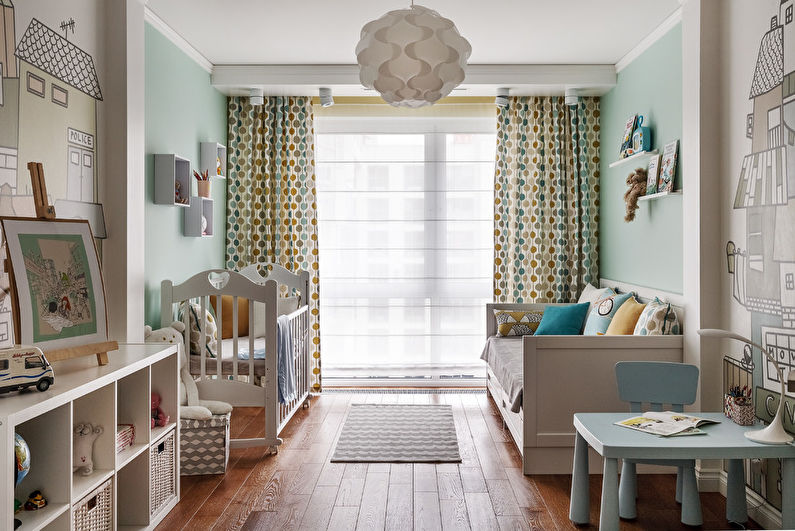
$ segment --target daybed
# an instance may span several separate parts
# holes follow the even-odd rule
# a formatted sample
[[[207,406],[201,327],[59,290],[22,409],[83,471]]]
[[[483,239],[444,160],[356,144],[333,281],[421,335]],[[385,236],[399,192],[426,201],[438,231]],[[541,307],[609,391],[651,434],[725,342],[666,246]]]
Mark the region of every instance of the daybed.
[[[550,304],[486,304],[487,341],[483,356],[488,357],[487,388],[512,435],[523,458],[524,474],[571,474],[574,441],[573,414],[577,412],[624,411],[628,406],[619,400],[616,385],[614,367],[618,361],[635,360],[681,362],[683,358],[683,340],[681,335],[639,336],[550,336],[495,337],[497,328],[493,310],[538,310],[546,308]],[[592,458],[594,472],[598,472],[599,461]]]

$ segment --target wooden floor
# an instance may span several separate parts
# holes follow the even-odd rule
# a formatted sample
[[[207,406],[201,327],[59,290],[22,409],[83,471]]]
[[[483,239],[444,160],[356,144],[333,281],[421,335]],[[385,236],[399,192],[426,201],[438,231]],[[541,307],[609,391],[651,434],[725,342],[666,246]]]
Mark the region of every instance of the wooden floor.
[[[276,456],[263,456],[263,449],[232,450],[226,475],[182,477],[180,502],[157,529],[165,530],[182,529],[318,530],[373,529],[503,529],[590,529],[596,526],[573,526],[567,517],[571,476],[522,476],[520,456],[491,401],[483,394],[327,394],[313,400],[310,408],[299,411],[282,436],[285,442]],[[462,459],[462,464],[340,464],[328,462],[350,403],[445,403],[453,406]],[[622,529],[689,529],[679,522],[679,507],[674,500],[675,481],[673,475],[640,475],[639,480],[638,520],[622,522]],[[254,437],[263,434],[263,408],[236,408],[231,419],[233,437]],[[725,517],[725,499],[718,493],[701,493],[705,529],[730,529]],[[591,476],[591,523],[598,523],[601,476]]]

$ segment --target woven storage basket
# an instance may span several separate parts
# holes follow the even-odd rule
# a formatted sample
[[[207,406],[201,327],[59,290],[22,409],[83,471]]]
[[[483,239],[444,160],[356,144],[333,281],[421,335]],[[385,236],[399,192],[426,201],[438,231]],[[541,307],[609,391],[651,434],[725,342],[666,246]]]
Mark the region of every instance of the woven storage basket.
[[[737,424],[743,426],[750,426],[755,423],[754,406],[750,400],[746,400],[738,403],[738,400],[733,400],[730,406],[731,412],[731,419]]]
[[[174,473],[175,459],[175,430],[171,430],[168,435],[153,444],[150,449],[151,482],[150,489],[150,514],[155,515],[175,494],[175,477]]]
[[[73,524],[72,529],[76,531],[91,531],[108,530],[112,528],[113,516],[112,511],[113,507],[112,490],[112,478],[106,481],[75,505],[73,509]]]

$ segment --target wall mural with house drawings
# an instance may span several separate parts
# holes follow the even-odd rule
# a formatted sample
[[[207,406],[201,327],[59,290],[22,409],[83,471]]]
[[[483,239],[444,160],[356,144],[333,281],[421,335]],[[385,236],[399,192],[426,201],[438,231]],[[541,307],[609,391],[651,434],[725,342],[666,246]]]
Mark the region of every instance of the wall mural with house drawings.
[[[97,140],[97,112],[103,97],[93,55],[73,42],[77,37],[90,35],[87,41],[96,40],[97,25],[92,21],[81,28],[80,21],[71,16],[61,18],[64,8],[85,14],[90,7],[70,2],[60,3],[57,9],[45,9],[48,5],[27,0],[16,7],[11,0],[0,0],[0,216],[34,216],[31,182],[27,168],[27,161],[43,162],[50,203],[55,205],[58,216],[92,218],[92,229],[98,236],[104,236],[104,223],[96,223],[97,212],[101,221],[101,207],[98,203]],[[8,276],[0,271],[0,348],[13,343]]]
[[[750,314],[751,330],[737,330],[764,346],[776,356],[777,362],[786,370],[795,370],[795,41],[794,0],[780,0],[777,11],[772,13],[768,31],[762,36],[750,89],[751,112],[746,115],[745,133],[750,143],[749,153],[743,159],[732,208],[744,214],[746,231],[745,241],[728,241],[726,249],[733,301],[747,309]],[[771,420],[780,399],[780,382],[774,366],[759,352],[753,352],[753,377],[756,413],[763,420]],[[760,467],[750,467],[749,484],[776,508],[781,508],[781,461],[769,460]],[[785,428],[795,433],[795,398],[787,396]]]

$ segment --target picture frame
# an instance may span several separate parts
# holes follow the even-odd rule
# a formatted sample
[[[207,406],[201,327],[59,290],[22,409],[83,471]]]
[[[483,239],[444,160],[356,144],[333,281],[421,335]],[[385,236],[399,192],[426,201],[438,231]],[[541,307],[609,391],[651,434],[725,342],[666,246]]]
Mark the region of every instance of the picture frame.
[[[660,165],[661,156],[658,154],[650,157],[647,169],[647,180],[646,195],[649,195],[657,193],[657,188]]]
[[[103,279],[93,235],[88,220],[0,217],[0,224],[4,236],[8,270],[11,283],[15,336],[19,344],[34,345],[45,351],[75,351],[90,345],[107,345],[108,332],[106,303]]]
[[[662,155],[660,170],[660,174],[658,179],[657,192],[669,192],[673,191],[676,172],[678,144],[678,139],[665,145]]]

